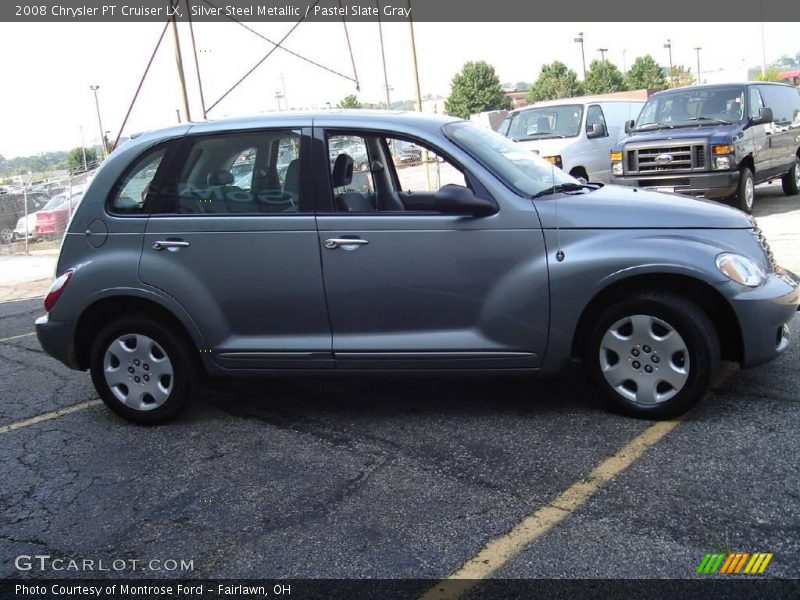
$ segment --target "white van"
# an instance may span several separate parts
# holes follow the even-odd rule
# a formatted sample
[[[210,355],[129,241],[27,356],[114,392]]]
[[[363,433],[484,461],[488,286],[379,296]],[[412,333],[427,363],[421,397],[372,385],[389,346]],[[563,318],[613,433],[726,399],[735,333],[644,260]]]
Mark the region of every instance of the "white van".
[[[542,102],[510,112],[498,130],[501,134],[540,154],[543,158],[579,179],[585,181],[608,183],[611,175],[610,152],[624,135],[624,123],[637,118],[645,102],[636,100],[591,99],[584,97]]]

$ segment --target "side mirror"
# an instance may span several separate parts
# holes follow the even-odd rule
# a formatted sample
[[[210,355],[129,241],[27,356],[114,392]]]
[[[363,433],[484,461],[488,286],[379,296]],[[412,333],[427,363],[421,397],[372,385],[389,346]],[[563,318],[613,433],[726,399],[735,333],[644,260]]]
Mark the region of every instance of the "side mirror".
[[[751,118],[751,123],[755,125],[755,124],[759,124],[770,123],[773,121],[773,113],[771,108],[767,107],[763,107],[759,109],[759,113],[757,117]]]
[[[625,122],[624,126],[624,130],[626,134],[629,134],[634,128],[635,121],[634,120],[630,120]]]
[[[606,134],[605,128],[602,124],[598,123],[594,123],[587,131],[587,138],[591,139],[605,136]]]
[[[498,209],[494,202],[489,200],[477,197],[472,190],[466,187],[453,184],[448,184],[439,189],[434,198],[434,208],[441,213],[448,214],[476,216],[487,216],[496,213]]]

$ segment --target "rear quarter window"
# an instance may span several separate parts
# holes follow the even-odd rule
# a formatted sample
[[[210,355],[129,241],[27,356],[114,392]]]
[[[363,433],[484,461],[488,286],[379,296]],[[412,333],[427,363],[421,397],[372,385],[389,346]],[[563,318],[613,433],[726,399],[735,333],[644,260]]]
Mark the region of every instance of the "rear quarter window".
[[[117,214],[141,214],[145,212],[145,202],[147,198],[153,191],[153,184],[160,169],[164,163],[169,147],[166,143],[147,151],[134,161],[112,188],[109,205],[110,211]]]

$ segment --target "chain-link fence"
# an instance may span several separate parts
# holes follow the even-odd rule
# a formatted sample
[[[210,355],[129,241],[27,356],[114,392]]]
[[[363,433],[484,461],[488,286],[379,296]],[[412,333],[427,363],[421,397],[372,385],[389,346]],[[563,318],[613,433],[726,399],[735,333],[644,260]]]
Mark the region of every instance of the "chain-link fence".
[[[97,165],[87,171],[18,187],[0,195],[0,253],[7,254],[26,253],[59,245],[71,217],[81,200],[84,192],[94,174]]]

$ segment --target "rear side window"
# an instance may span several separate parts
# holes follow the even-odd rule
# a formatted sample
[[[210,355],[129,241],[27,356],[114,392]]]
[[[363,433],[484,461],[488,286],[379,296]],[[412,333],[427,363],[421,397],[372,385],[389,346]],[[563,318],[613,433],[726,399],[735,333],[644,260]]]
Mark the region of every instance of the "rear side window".
[[[136,161],[124,176],[117,182],[111,205],[113,213],[135,214],[144,212],[145,200],[151,190],[151,186],[167,152],[167,147],[163,146],[159,148],[146,153]]]
[[[297,131],[260,131],[231,133],[199,137],[192,143],[177,174],[178,212],[185,214],[279,214],[300,212],[301,198],[300,173],[301,149],[301,134]]]

